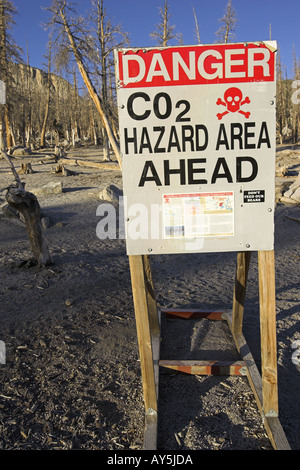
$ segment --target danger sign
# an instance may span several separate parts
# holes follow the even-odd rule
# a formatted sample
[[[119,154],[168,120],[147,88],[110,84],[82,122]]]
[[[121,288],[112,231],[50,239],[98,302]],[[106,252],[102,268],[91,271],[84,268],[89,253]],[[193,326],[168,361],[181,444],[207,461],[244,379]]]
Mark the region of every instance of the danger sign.
[[[115,51],[121,150],[122,154],[127,248],[128,254],[237,251],[246,250],[273,250],[274,226],[275,131],[275,65],[276,43],[271,41],[260,43],[224,44],[142,49],[124,49]]]

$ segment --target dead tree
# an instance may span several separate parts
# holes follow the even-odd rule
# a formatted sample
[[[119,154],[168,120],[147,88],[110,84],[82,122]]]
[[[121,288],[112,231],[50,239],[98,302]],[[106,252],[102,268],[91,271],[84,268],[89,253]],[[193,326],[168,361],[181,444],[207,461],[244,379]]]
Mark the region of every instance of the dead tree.
[[[111,114],[112,100],[109,104],[108,87],[108,82],[110,71],[110,69],[114,62],[112,58],[111,58],[114,48],[118,49],[129,43],[127,33],[123,32],[120,25],[114,25],[108,16],[105,8],[104,7],[104,0],[93,0],[90,17],[92,28],[93,38],[91,38],[91,43],[92,47],[90,56],[97,75],[101,77],[101,93],[105,114],[112,119],[109,120],[113,126],[113,120]],[[104,127],[103,135],[104,160],[109,162],[109,142],[106,129]],[[116,41],[119,37],[121,41]]]
[[[45,148],[45,138],[47,122],[48,122],[50,104],[51,90],[51,71],[52,49],[52,42],[51,33],[50,36],[48,46],[48,57],[47,55],[48,63],[47,85],[47,91],[46,102],[44,119],[41,134],[40,144],[41,148]]]
[[[193,11],[194,19],[195,20],[196,32],[197,43],[200,44],[201,44],[200,34],[198,22],[196,13],[194,9],[194,7],[192,7]]]
[[[6,85],[6,102],[4,105],[4,118],[1,116],[4,120],[6,131],[6,144],[8,148],[16,144],[13,132],[11,117],[12,105],[14,98],[11,85],[13,82],[13,75],[11,74],[10,65],[12,61],[21,62],[21,49],[16,44],[10,32],[14,23],[14,17],[17,11],[12,1],[6,0],[0,0],[0,78]]]
[[[217,37],[218,35],[219,41],[217,42],[223,43],[227,43],[234,39],[234,34],[236,26],[237,20],[237,18],[235,10],[232,5],[232,0],[229,0],[226,6],[225,12],[224,16],[220,19],[219,20],[221,24],[222,24],[220,28],[216,33]]]
[[[80,73],[90,95],[95,104],[96,108],[99,113],[108,137],[119,164],[121,168],[122,166],[120,148],[109,122],[108,118],[105,112],[102,100],[98,94],[90,78],[89,74],[80,45],[84,48],[87,47],[87,42],[78,39],[79,30],[78,30],[80,21],[77,17],[72,24],[72,20],[68,16],[69,11],[75,11],[71,8],[72,3],[65,0],[53,0],[51,8],[46,8],[53,14],[50,25],[59,29],[58,35],[62,37],[61,31],[64,31],[64,38],[66,38],[69,44],[69,47],[73,54]],[[76,34],[72,31],[77,28]]]
[[[6,200],[9,205],[19,213],[22,215],[26,228],[33,256],[31,263],[43,267],[52,264],[51,256],[46,242],[43,237],[41,222],[41,210],[37,199],[35,195],[25,190],[24,186],[9,157],[5,152],[2,152],[2,156],[8,161],[15,179],[15,184],[10,185],[7,189]]]
[[[156,30],[149,35],[154,40],[155,40],[157,45],[160,46],[166,47],[170,40],[175,39],[180,42],[181,38],[179,34],[174,33],[175,26],[170,24],[170,20],[171,16],[169,7],[168,0],[165,0],[163,8],[159,8],[160,22],[156,26]]]

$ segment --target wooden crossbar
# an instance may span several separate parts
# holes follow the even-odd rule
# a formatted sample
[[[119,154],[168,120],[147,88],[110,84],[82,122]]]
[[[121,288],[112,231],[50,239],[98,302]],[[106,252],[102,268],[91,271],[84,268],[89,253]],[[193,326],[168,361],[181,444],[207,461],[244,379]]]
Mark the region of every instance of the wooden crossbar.
[[[233,375],[242,376],[247,374],[247,367],[246,362],[242,361],[237,361],[233,362],[229,361],[200,361],[188,360],[184,361],[172,360],[159,360],[159,366],[176,371],[188,374],[195,375]]]
[[[222,320],[223,311],[215,311],[199,309],[162,309],[161,311],[165,314],[166,318],[176,318],[186,320],[191,320],[205,318],[211,320]]]

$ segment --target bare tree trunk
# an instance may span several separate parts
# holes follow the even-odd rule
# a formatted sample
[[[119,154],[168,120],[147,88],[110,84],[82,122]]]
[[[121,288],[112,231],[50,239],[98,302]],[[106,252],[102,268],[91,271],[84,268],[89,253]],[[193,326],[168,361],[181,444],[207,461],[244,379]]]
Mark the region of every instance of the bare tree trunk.
[[[33,253],[33,262],[40,266],[44,266],[52,264],[51,257],[46,241],[43,238],[41,222],[41,215],[39,203],[35,195],[25,190],[17,172],[16,171],[8,155],[4,152],[2,152],[2,156],[4,156],[10,165],[16,181],[16,184],[9,187],[6,195],[6,199],[9,205],[16,210],[22,215],[25,222],[26,230],[28,235],[32,253]]]
[[[100,48],[101,71],[102,83],[102,99],[104,103],[104,111],[107,116],[107,110],[109,107],[108,103],[107,82],[107,57],[105,47],[105,41],[106,41],[104,29],[104,17],[105,17],[103,5],[103,0],[98,0],[97,5],[97,10],[98,16],[97,27],[98,31],[97,31]],[[106,130],[104,127],[103,132],[103,157],[104,161],[110,161],[110,151],[108,135]]]
[[[51,86],[51,71],[52,49],[52,35],[50,35],[50,37],[48,45],[48,67],[47,88],[47,93],[46,104],[45,113],[41,134],[40,144],[43,149],[45,146],[45,138],[46,128],[48,120],[50,104]]]
[[[170,16],[171,18],[169,3],[168,5],[168,0],[165,0],[163,8],[159,8],[160,12],[160,23],[156,25],[156,31],[150,33],[151,38],[157,42],[157,45],[165,47],[173,38],[179,41],[182,39],[181,35],[173,33],[175,26],[170,25]]]
[[[77,47],[73,36],[68,23],[66,17],[62,8],[60,8],[59,12],[67,35],[79,70],[92,99],[94,102],[102,120],[103,124],[105,128],[110,142],[119,164],[121,169],[122,165],[120,149],[119,145],[113,133],[106,115],[103,106],[101,98],[98,95],[89,77],[89,76]]]
[[[31,78],[29,58],[28,41],[26,41],[27,56],[26,77],[27,81],[26,85],[27,89],[28,104],[29,108],[28,107],[27,126],[26,143],[26,147],[30,148],[30,144],[32,135],[32,105],[31,84]]]
[[[13,146],[13,138],[12,134],[10,121],[9,117],[9,113],[7,105],[5,105],[5,119],[6,131],[7,147],[9,148]]]
[[[193,13],[195,22],[196,30],[196,35],[198,43],[199,44],[201,44],[200,35],[199,27],[197,17],[195,12],[194,7],[192,7],[193,9]]]
[[[0,151],[5,151],[6,149],[6,138],[5,125],[3,121],[3,117],[1,115],[0,118]]]
[[[110,156],[110,146],[108,137],[105,128],[103,128],[103,160],[106,161],[111,161]]]
[[[90,116],[90,129],[91,141],[93,138],[94,142],[94,146],[98,144],[98,140],[96,130],[95,121],[92,104],[91,100],[89,100]]]
[[[47,99],[45,113],[42,129],[40,143],[41,148],[44,148],[45,146],[45,136],[47,123],[48,119],[50,103],[50,77],[48,80]]]
[[[72,124],[73,142],[73,147],[75,147],[76,143],[76,139],[80,139],[80,134],[78,121],[78,117],[79,113],[78,110],[79,106],[78,101],[78,88],[75,67],[74,65],[73,76],[74,81],[73,96],[73,104],[74,104]]]

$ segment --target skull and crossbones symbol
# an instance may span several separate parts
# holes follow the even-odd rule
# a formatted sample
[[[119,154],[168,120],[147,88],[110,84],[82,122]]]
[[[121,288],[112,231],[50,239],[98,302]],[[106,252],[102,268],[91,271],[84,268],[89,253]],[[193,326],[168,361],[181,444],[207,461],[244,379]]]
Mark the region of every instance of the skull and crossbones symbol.
[[[248,119],[251,113],[249,111],[245,112],[239,108],[245,104],[251,103],[249,97],[246,97],[243,101],[243,95],[240,89],[235,87],[231,87],[225,91],[224,96],[224,102],[220,97],[215,104],[224,106],[228,109],[225,112],[216,114],[219,120],[220,120],[227,114],[231,112],[239,112]]]

